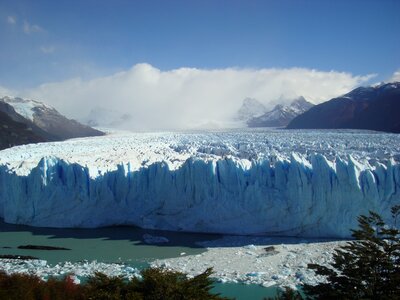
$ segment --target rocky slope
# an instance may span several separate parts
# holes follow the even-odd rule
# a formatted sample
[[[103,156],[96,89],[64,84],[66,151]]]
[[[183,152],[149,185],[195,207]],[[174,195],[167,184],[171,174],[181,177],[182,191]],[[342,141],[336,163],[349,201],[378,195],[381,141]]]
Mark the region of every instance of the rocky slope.
[[[4,112],[0,111],[0,150],[18,145],[26,144],[31,143],[44,142],[45,138],[36,134],[32,130],[32,128],[23,123],[14,121],[11,117]]]

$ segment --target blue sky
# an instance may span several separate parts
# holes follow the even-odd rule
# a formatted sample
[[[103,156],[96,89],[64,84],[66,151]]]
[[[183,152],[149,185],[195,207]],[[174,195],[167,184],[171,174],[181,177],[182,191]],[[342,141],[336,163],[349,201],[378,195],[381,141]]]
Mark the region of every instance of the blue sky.
[[[0,96],[11,95],[39,100],[53,106],[68,117],[83,120],[95,109],[115,110],[131,114],[135,122],[131,128],[202,128],[210,124],[220,127],[230,122],[246,97],[255,98],[271,109],[276,104],[287,104],[300,95],[317,104],[348,92],[358,86],[373,84],[381,81],[400,80],[400,40],[398,32],[400,28],[400,0],[241,0],[181,0],[137,0],[0,0]]]
[[[0,0],[0,86],[17,89],[33,87],[48,82],[65,80],[73,77],[90,78],[103,76],[127,69],[138,63],[148,63],[162,70],[190,67],[203,69],[238,68],[288,68],[297,67],[328,71],[333,70],[357,75],[376,74],[375,80],[385,80],[400,68],[400,39],[398,33],[400,26],[400,0],[389,0],[287,1],[283,0],[267,1],[165,1],[47,0]]]

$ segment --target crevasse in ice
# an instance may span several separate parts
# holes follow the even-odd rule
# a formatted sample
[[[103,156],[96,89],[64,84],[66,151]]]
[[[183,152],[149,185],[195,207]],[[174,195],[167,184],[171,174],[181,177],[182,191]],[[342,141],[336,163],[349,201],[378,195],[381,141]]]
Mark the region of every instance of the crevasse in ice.
[[[399,152],[400,138],[396,135],[361,132],[272,131],[195,133],[153,133],[127,134],[17,147],[0,152],[0,215],[6,222],[39,226],[62,227],[93,227],[126,224],[149,228],[181,231],[241,234],[266,234],[287,236],[348,237],[357,224],[357,216],[373,210],[389,218],[391,205],[400,204],[400,175]]]

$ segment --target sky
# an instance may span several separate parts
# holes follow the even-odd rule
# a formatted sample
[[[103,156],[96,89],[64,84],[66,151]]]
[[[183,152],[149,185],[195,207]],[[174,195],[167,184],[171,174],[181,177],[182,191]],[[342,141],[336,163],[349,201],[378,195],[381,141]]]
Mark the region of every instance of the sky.
[[[127,112],[137,116],[157,116],[163,126],[180,126],[189,122],[198,123],[227,118],[238,109],[244,97],[254,97],[268,106],[302,95],[314,103],[319,103],[344,93],[358,86],[393,80],[400,77],[400,38],[397,33],[400,28],[400,1],[396,0],[266,0],[262,1],[242,0],[155,1],[101,0],[0,0],[0,93],[34,98],[52,105],[68,116],[81,119],[95,106]]]

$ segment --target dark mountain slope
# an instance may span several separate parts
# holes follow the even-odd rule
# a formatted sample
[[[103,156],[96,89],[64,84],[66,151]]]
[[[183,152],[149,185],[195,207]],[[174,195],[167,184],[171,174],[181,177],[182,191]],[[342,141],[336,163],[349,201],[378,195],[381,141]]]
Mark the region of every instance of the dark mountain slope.
[[[364,129],[400,133],[400,82],[384,84],[376,87],[361,87],[354,90],[349,93],[321,104],[315,106],[303,114],[296,117],[287,127],[291,129],[346,129]]]
[[[53,108],[40,102],[18,98],[5,97],[0,99],[1,127],[0,137],[1,137],[0,145],[2,149],[16,145],[39,142],[54,141],[59,141],[71,138],[105,135],[104,133],[87,126],[66,118]]]
[[[40,136],[35,134],[32,130],[32,128],[27,126],[26,124],[14,121],[11,117],[4,112],[0,111],[0,150],[18,145],[32,143],[43,142],[47,140]]]

